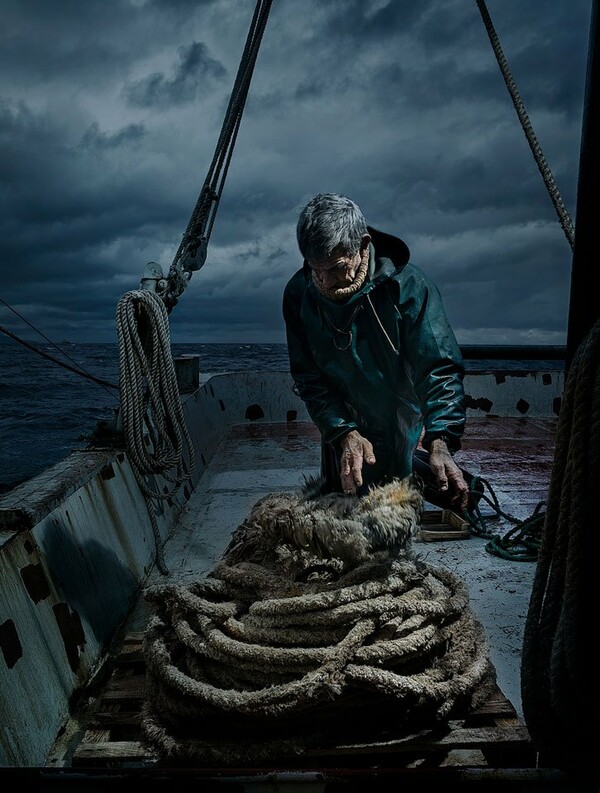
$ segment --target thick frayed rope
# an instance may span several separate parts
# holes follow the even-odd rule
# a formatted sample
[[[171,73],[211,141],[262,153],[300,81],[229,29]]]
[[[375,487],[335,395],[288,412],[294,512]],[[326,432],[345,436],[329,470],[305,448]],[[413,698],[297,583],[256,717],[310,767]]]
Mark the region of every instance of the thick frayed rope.
[[[145,594],[154,611],[143,645],[147,666],[147,692],[141,725],[147,742],[164,757],[223,764],[250,763],[284,757],[337,740],[363,738],[392,724],[395,729],[431,726],[472,709],[489,697],[496,681],[482,627],[472,612],[465,584],[452,573],[423,563],[412,554],[412,540],[419,528],[423,501],[420,491],[409,478],[376,488],[360,500],[335,494],[310,498],[308,487],[298,493],[275,493],[257,502],[246,520],[236,529],[222,558],[206,579],[189,586],[168,585],[149,588]]]

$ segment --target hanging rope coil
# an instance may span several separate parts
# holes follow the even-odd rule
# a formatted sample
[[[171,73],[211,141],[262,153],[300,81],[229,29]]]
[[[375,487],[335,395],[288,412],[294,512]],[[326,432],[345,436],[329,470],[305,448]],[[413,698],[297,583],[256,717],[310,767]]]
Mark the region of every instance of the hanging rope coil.
[[[162,543],[156,517],[155,503],[172,499],[190,477],[195,465],[194,447],[184,417],[171,350],[168,317],[163,301],[154,293],[144,290],[134,290],[124,294],[117,304],[116,325],[119,350],[119,372],[121,417],[130,464],[147,504],[156,544],[158,565],[163,572],[167,572],[162,553]],[[157,475],[171,484],[166,493],[158,490]]]
[[[577,350],[567,378],[558,423],[555,455],[549,488],[548,507],[525,627],[521,670],[523,708],[527,726],[537,747],[553,765],[597,777],[596,753],[600,734],[600,700],[595,654],[591,644],[596,616],[599,546],[597,494],[600,481],[600,322],[598,320]]]
[[[154,611],[143,643],[147,666],[147,692],[142,715],[145,739],[163,755],[208,763],[250,763],[293,755],[304,749],[359,736],[372,738],[392,723],[408,731],[437,724],[484,702],[496,682],[483,630],[471,610],[465,584],[451,572],[425,564],[412,556],[411,541],[418,528],[423,497],[411,483],[403,481],[376,488],[362,500],[337,494],[312,498],[296,493],[272,494],[256,503],[248,517],[234,533],[223,557],[207,577],[189,586],[171,585],[152,587],[145,594]]]

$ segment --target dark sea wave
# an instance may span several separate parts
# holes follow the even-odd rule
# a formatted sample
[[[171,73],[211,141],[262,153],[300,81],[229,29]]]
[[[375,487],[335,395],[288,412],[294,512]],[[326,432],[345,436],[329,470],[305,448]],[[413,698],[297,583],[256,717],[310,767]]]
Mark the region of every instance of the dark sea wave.
[[[2,342],[0,346],[0,493],[30,478],[62,459],[73,449],[85,447],[87,440],[99,421],[112,419],[118,407],[117,391],[83,378],[15,342]],[[231,371],[249,370],[289,371],[286,344],[172,344],[173,355],[196,354],[200,356],[201,376]],[[70,357],[64,358],[52,345],[36,345],[40,349],[72,366],[76,365],[98,379],[117,384],[119,375],[118,348],[116,344],[68,344],[60,347]],[[497,370],[512,371],[522,369],[550,370],[561,366],[557,360],[486,360],[480,359],[466,360],[467,370]]]

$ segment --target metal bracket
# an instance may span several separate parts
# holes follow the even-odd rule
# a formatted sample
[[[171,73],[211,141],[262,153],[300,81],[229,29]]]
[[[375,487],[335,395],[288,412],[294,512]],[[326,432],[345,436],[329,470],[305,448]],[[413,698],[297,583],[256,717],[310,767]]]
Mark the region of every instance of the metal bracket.
[[[168,282],[163,273],[162,268],[158,263],[151,261],[146,264],[143,276],[141,280],[141,289],[143,289],[154,292],[164,298],[167,292]]]

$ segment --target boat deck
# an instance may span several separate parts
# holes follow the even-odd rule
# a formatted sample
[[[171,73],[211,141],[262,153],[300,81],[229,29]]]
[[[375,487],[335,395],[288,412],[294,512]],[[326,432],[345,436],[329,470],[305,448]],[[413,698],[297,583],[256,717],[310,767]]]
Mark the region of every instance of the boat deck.
[[[257,423],[233,426],[225,435],[181,515],[178,526],[165,545],[165,561],[172,581],[186,584],[205,576],[220,558],[235,528],[245,519],[255,501],[268,493],[299,488],[307,476],[318,473],[320,453],[318,432],[311,423],[294,421],[285,423]],[[448,567],[467,582],[473,608],[487,632],[492,660],[497,670],[498,693],[487,711],[474,717],[473,723],[454,725],[455,736],[438,736],[442,744],[429,745],[429,751],[448,757],[448,751],[458,752],[465,767],[473,765],[473,752],[479,752],[479,766],[509,750],[501,765],[528,766],[535,760],[522,719],[520,688],[520,653],[535,563],[502,558],[486,551],[486,539],[472,534],[460,539],[415,542],[414,549],[427,563]],[[156,761],[135,738],[140,713],[135,710],[143,695],[143,673],[139,642],[150,614],[142,597],[124,628],[114,655],[114,668],[108,685],[95,703],[102,700],[101,717],[79,713],[50,758],[48,766],[97,767],[146,767]],[[545,498],[552,467],[556,421],[548,419],[491,417],[470,419],[457,463],[490,484],[503,511],[519,520],[526,519]],[[489,527],[501,534],[512,527],[513,523],[483,508]],[[148,584],[165,582],[164,576],[155,569]],[[339,764],[347,765],[349,758],[340,749]],[[370,748],[363,748],[359,754],[366,760]],[[388,765],[391,754],[389,746],[386,752]],[[401,764],[394,754],[392,765]],[[126,733],[128,741],[118,740]],[[72,748],[64,750],[69,739]],[[487,751],[481,754],[482,741]]]
[[[305,476],[318,474],[320,454],[319,435],[313,425],[305,422],[236,425],[226,434],[188,504],[177,529],[165,547],[165,559],[172,578],[182,583],[189,583],[207,573],[219,559],[233,531],[246,517],[257,500],[268,493],[301,487]],[[472,535],[469,539],[417,543],[413,548],[427,563],[446,566],[468,582],[473,607],[488,632],[493,660],[502,690],[521,715],[519,669],[522,633],[535,564],[503,559],[487,552],[485,539]],[[489,482],[503,511],[520,521],[531,515],[539,502],[545,500],[552,465],[556,422],[548,419],[490,417],[470,419],[462,450],[454,458],[461,467]],[[488,521],[488,528],[501,534],[513,526],[506,518]],[[136,615],[132,630],[142,630],[148,615],[142,604]],[[163,578],[156,570],[152,579],[159,583]]]

